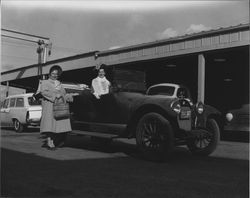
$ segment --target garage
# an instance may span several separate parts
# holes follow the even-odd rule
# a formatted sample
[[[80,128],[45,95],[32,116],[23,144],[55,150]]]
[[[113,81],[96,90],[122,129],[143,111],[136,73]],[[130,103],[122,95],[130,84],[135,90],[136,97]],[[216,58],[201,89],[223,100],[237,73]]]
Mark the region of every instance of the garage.
[[[189,88],[194,101],[202,101],[215,107],[224,112],[228,109],[237,108],[243,104],[249,103],[249,24],[242,24],[237,26],[197,33],[143,44],[105,51],[96,51],[70,57],[47,62],[41,65],[33,65],[18,69],[2,72],[2,79],[1,83],[6,85],[26,88],[28,92],[35,90],[38,84],[37,68],[41,66],[43,70],[43,74],[47,74],[50,67],[56,63],[63,67],[64,73],[62,77],[63,81],[89,84],[95,75],[93,70],[96,65],[103,63],[111,67],[120,68],[126,68],[138,70],[144,70],[146,73],[146,85],[149,86],[157,83],[168,82],[184,84]]]

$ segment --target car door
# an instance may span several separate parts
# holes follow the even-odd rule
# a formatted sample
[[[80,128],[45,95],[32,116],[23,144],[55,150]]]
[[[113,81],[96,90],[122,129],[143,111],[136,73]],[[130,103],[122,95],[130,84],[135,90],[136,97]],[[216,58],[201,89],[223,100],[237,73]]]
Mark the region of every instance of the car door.
[[[15,107],[13,108],[14,112],[13,110],[11,117],[12,116],[13,119],[14,117],[20,121],[18,122],[25,123],[26,118],[27,108],[26,109],[24,102],[25,104],[25,98],[27,102],[27,98],[25,97],[18,97],[16,98]]]
[[[72,113],[72,117],[75,123],[78,121],[85,122],[95,122],[99,119],[96,119],[99,117],[98,112],[98,102],[94,95],[92,94],[90,90],[83,90],[79,95],[74,97],[74,100],[72,104],[70,104],[70,109]]]
[[[5,99],[1,107],[1,112],[0,110],[1,116],[1,126],[7,126],[7,120],[6,116],[8,113],[9,99],[7,99],[9,98]]]
[[[118,124],[127,124],[131,116],[131,115],[137,106],[139,106],[142,101],[144,101],[145,97],[145,94],[133,92],[124,91],[120,91],[114,94],[115,102],[115,107],[114,105],[115,110],[113,112],[113,120]]]
[[[145,95],[141,93],[145,93],[146,88],[145,83],[145,74],[143,71],[127,70],[121,69],[117,69],[113,71],[113,93],[111,94],[110,101],[106,106],[108,110],[106,110],[109,115],[108,121],[115,124],[127,124],[128,120],[130,119],[131,113],[136,105],[138,101],[142,101],[145,96]]]
[[[16,98],[12,97],[14,98],[10,98],[10,100],[8,108],[6,110],[6,117],[5,115],[6,119],[6,122],[7,126],[13,126],[13,121],[12,117],[13,119],[13,113],[15,116],[15,108]]]

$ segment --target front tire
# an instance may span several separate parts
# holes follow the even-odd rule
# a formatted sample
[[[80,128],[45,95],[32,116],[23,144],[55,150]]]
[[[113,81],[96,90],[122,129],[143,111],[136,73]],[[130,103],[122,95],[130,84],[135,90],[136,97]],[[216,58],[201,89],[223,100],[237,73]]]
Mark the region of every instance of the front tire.
[[[146,159],[154,161],[159,161],[163,160],[171,154],[173,150],[174,146],[174,137],[172,128],[168,120],[167,120],[161,115],[157,113],[146,113],[139,121],[136,130],[136,140],[137,146],[139,150]]]
[[[19,133],[21,133],[23,131],[24,127],[21,123],[19,123],[21,122],[16,119],[15,118],[13,122],[14,126],[14,130]]]
[[[200,134],[188,141],[187,145],[189,149],[193,154],[201,156],[207,156],[213,152],[216,148],[220,139],[220,129],[215,119],[210,118],[210,119],[207,120],[206,129]]]

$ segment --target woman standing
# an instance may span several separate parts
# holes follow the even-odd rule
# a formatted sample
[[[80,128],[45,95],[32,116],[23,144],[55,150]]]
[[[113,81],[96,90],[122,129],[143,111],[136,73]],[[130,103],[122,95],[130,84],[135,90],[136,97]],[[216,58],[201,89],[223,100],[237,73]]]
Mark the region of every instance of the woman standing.
[[[55,65],[50,68],[49,75],[49,79],[47,80],[43,80],[41,83],[40,88],[40,92],[43,96],[42,101],[42,116],[40,126],[40,132],[47,135],[47,145],[46,145],[48,149],[53,150],[58,146],[62,144],[66,137],[67,132],[69,132],[72,130],[71,127],[70,120],[69,118],[65,119],[57,120],[54,117],[53,110],[53,106],[54,102],[58,99],[64,99],[64,101],[71,102],[73,101],[73,98],[71,94],[66,94],[65,90],[58,79],[62,73],[62,69],[59,65]]]

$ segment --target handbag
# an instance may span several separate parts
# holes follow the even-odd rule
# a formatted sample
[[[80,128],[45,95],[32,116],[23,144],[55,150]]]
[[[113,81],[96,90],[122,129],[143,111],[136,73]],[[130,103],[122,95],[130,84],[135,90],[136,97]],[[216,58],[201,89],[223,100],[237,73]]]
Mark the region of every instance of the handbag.
[[[57,120],[66,119],[70,118],[69,104],[66,102],[64,98],[60,99],[56,99],[54,103],[53,104],[53,110],[54,118]]]
[[[41,85],[42,81],[40,80],[39,79],[39,83],[37,91],[31,96],[36,100],[39,100],[44,97],[42,95],[41,92]]]

